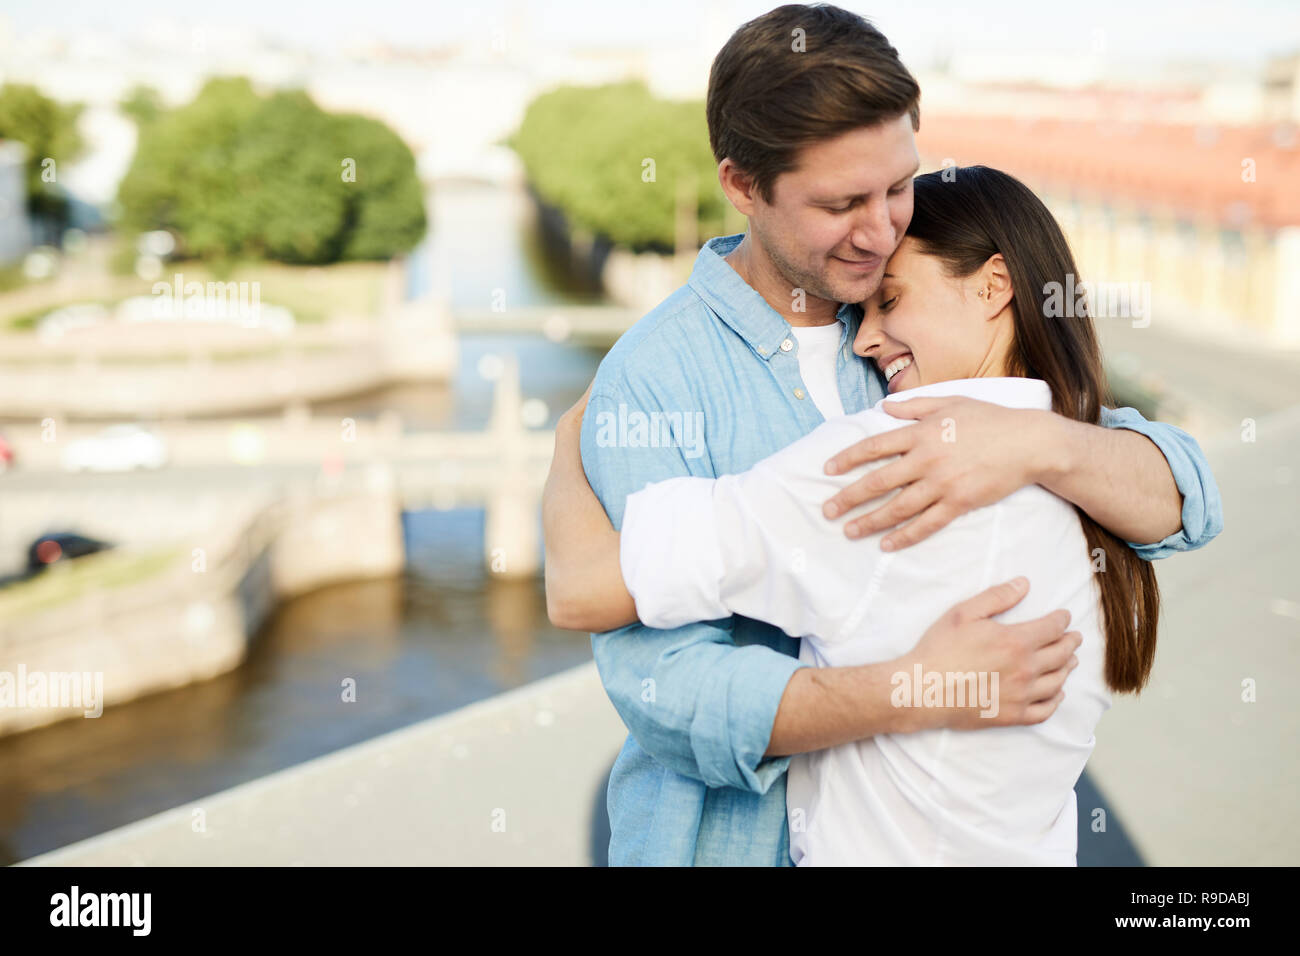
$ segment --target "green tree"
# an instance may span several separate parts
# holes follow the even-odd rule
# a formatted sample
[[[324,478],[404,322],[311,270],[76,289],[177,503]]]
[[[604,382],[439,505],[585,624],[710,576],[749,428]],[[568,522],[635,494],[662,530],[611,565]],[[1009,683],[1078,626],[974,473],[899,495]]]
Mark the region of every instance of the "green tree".
[[[136,85],[120,103],[120,109],[140,126],[146,125],[162,114],[165,108],[160,95],[157,90],[146,85]]]
[[[43,95],[34,85],[7,83],[0,87],[0,138],[22,142],[28,149],[27,172],[26,178],[28,210],[33,216],[46,218],[60,225],[67,219],[67,199],[57,184],[59,164],[75,159],[83,149],[84,144],[76,126],[83,107],[78,104],[62,104]],[[47,160],[54,160],[52,168]]]
[[[326,114],[301,90],[258,96],[246,79],[210,80],[190,105],[161,114],[142,128],[137,154],[119,189],[124,225],[135,230],[166,229],[176,234],[182,253],[210,259],[265,258],[294,263],[322,263],[346,259],[383,259],[412,248],[426,231],[423,195],[410,148],[382,123],[350,115]]]
[[[524,164],[530,182],[542,200],[559,208],[574,226],[584,228],[636,249],[672,249],[675,241],[675,215],[681,190],[695,197],[702,232],[714,233],[723,227],[725,199],[716,180],[716,163],[710,150],[703,102],[655,99],[641,82],[593,87],[562,87],[537,97],[527,109],[520,128],[509,140]]]
[[[413,155],[396,134],[383,123],[368,117],[344,114],[334,120],[342,158],[355,161],[356,181],[347,187],[354,198],[354,216],[341,254],[346,259],[376,259],[385,257],[384,250],[394,246],[407,250],[418,243],[426,229],[422,192]],[[337,162],[332,174],[338,179],[340,172]]]

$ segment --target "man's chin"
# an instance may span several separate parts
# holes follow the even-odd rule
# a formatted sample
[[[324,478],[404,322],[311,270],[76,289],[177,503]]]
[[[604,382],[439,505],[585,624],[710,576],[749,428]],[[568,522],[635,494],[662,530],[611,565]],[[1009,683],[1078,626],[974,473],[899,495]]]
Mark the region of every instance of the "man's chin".
[[[876,267],[859,275],[854,275],[855,270],[846,269],[844,263],[832,261],[831,274],[827,276],[827,286],[836,301],[843,302],[861,303],[872,296],[879,286],[883,273],[883,262],[879,262]]]
[[[834,283],[832,290],[832,300],[842,303],[850,303],[861,305],[873,296],[879,285],[879,277],[873,276],[868,279],[857,283],[848,284],[841,282]]]

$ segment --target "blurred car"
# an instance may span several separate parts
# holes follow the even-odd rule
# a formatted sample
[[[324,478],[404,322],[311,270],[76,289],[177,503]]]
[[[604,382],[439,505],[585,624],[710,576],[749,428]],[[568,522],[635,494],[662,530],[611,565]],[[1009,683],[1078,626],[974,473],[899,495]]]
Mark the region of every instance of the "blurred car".
[[[14,461],[14,453],[12,445],[8,442],[4,435],[0,433],[0,473],[3,473],[13,467]]]
[[[70,531],[46,533],[33,541],[28,550],[27,573],[32,574],[61,561],[66,561],[102,551],[112,547],[110,543]]]
[[[122,424],[107,427],[97,435],[71,441],[63,451],[62,464],[64,469],[71,472],[90,471],[125,471],[160,468],[167,463],[168,455],[165,443],[159,436],[137,425]]]

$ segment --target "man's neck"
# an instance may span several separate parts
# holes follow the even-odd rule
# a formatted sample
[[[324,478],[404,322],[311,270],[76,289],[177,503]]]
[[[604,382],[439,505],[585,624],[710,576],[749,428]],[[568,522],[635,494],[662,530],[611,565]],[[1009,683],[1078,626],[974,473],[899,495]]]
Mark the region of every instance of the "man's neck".
[[[840,303],[816,297],[805,290],[803,296],[796,298],[793,290],[764,254],[752,243],[750,234],[746,233],[740,244],[723,258],[743,280],[758,292],[768,304],[794,327],[824,326],[836,322]],[[796,302],[805,306],[803,311],[795,311]]]

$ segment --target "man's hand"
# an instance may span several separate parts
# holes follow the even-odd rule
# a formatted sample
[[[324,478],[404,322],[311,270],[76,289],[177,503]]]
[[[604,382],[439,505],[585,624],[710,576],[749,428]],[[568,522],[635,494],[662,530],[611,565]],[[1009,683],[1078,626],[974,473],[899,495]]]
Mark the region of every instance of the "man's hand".
[[[1009,625],[990,619],[1018,603],[1028,592],[1028,581],[1022,577],[987,590],[951,608],[930,627],[915,648],[897,662],[898,670],[912,677],[917,664],[923,673],[955,674],[980,673],[997,676],[995,716],[981,716],[983,704],[969,699],[966,707],[917,707],[916,726],[925,728],[942,727],[966,730],[1038,723],[1050,717],[1064,697],[1063,684],[1078,662],[1074,652],[1083,640],[1078,632],[1065,632],[1071,617],[1064,608],[1030,621]]]
[[[904,488],[892,500],[845,524],[845,534],[854,539],[909,522],[881,541],[882,550],[892,551],[920,542],[966,512],[992,504],[1023,487],[1036,482],[1044,442],[1039,439],[1053,413],[1031,409],[1015,409],[963,397],[935,397],[883,403],[884,410],[895,417],[917,419],[917,423],[865,439],[835,456],[826,465],[826,474],[839,474],[869,462],[899,454],[898,460],[872,471],[841,490],[824,504],[824,514],[831,519],[898,488]]]

